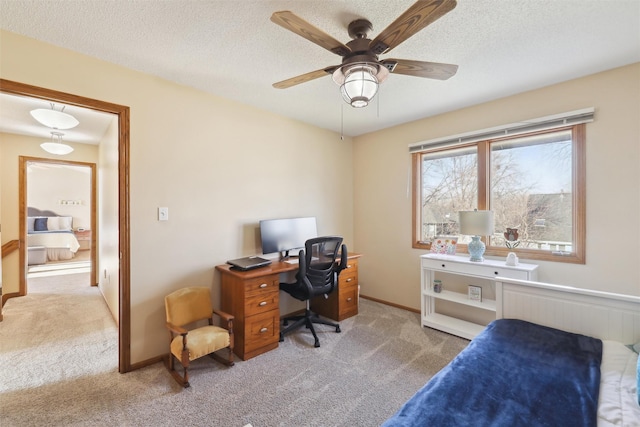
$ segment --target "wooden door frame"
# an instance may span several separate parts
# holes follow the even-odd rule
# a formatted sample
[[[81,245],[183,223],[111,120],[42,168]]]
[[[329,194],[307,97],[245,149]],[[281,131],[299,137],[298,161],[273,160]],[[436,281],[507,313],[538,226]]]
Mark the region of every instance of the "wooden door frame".
[[[118,116],[118,198],[119,206],[118,210],[119,238],[119,317],[118,321],[119,351],[119,373],[125,373],[131,371],[131,319],[130,282],[130,212],[129,189],[130,153],[130,111],[129,107],[21,83],[8,80],[0,79],[0,92],[57,102],[114,114]],[[20,251],[19,264],[23,270],[26,270],[26,260],[25,251]],[[26,241],[20,240],[20,246],[26,246]],[[23,272],[21,280],[26,280]],[[24,215],[20,215],[21,220],[24,221]]]
[[[28,163],[39,163],[88,168],[91,170],[90,195],[90,230],[92,230],[90,241],[90,255],[91,261],[90,282],[90,286],[96,286],[97,259],[96,248],[96,234],[97,229],[96,214],[97,201],[96,196],[97,186],[96,163],[73,161],[60,159],[42,158],[23,156],[19,156],[19,241],[26,243],[20,245],[20,251],[19,260],[28,260],[27,228],[25,222],[27,215],[27,204],[28,176],[27,169]],[[28,270],[28,261],[26,266],[20,263],[20,267],[19,296],[27,295],[27,282],[26,278]]]

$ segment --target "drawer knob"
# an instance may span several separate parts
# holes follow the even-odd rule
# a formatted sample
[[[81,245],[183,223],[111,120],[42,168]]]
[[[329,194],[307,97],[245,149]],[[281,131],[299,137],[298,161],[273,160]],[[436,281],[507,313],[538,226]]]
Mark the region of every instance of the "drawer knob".
[[[496,275],[499,275],[499,272],[498,271],[494,271],[495,276]]]
[[[269,285],[267,283],[263,283],[259,285],[259,288],[265,288]]]
[[[263,306],[267,305],[267,302],[265,301],[263,301],[259,303],[259,306]]]
[[[444,268],[445,268],[445,264],[440,265]]]
[[[350,282],[354,279],[353,278],[350,278],[346,279],[346,282]]]
[[[260,333],[264,333],[268,331],[268,328],[264,327],[260,329]]]
[[[352,300],[352,299],[350,296],[348,299],[347,297],[347,302],[351,302]]]
[[[352,268],[352,265],[351,264],[347,264],[346,268]]]

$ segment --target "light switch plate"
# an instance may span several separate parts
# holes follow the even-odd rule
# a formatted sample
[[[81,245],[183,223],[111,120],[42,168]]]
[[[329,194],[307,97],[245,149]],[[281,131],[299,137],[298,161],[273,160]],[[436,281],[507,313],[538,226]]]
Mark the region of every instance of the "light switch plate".
[[[169,214],[168,207],[159,207],[158,210],[158,220],[161,221],[168,221],[169,217]]]

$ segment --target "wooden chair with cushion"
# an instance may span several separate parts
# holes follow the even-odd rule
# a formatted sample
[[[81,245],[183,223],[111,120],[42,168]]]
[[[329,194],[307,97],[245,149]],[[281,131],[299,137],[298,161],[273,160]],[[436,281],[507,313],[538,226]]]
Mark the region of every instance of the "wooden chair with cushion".
[[[170,350],[167,367],[174,379],[184,387],[189,387],[188,367],[190,362],[203,356],[207,355],[228,366],[234,366],[233,353],[233,316],[218,310],[213,309],[210,290],[206,287],[187,287],[173,292],[165,297],[166,323],[170,336]],[[214,326],[214,315],[218,315],[227,326],[226,328]],[[180,362],[184,370],[183,377],[176,370],[174,364],[174,357]],[[228,348],[228,357],[224,358],[215,352],[224,348]],[[209,325],[199,326],[206,319]]]

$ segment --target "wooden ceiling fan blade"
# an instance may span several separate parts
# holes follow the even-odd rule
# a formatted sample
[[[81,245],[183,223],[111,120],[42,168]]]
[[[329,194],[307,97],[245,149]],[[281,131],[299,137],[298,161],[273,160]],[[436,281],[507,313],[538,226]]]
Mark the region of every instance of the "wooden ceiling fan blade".
[[[431,62],[397,59],[386,59],[380,62],[395,74],[402,74],[412,76],[435,79],[442,80],[446,80],[455,75],[457,71],[458,65]]]
[[[319,78],[324,76],[331,75],[338,66],[325,67],[327,68],[314,71],[307,73],[285,80],[273,84],[273,88],[283,89],[287,88],[303,83]]]
[[[400,16],[377,36],[370,44],[371,50],[378,55],[387,52],[435,21],[456,7],[456,0],[419,0]]]
[[[341,56],[344,56],[351,52],[350,48],[321,30],[301,18],[289,11],[281,11],[272,13],[271,21],[334,53]]]

